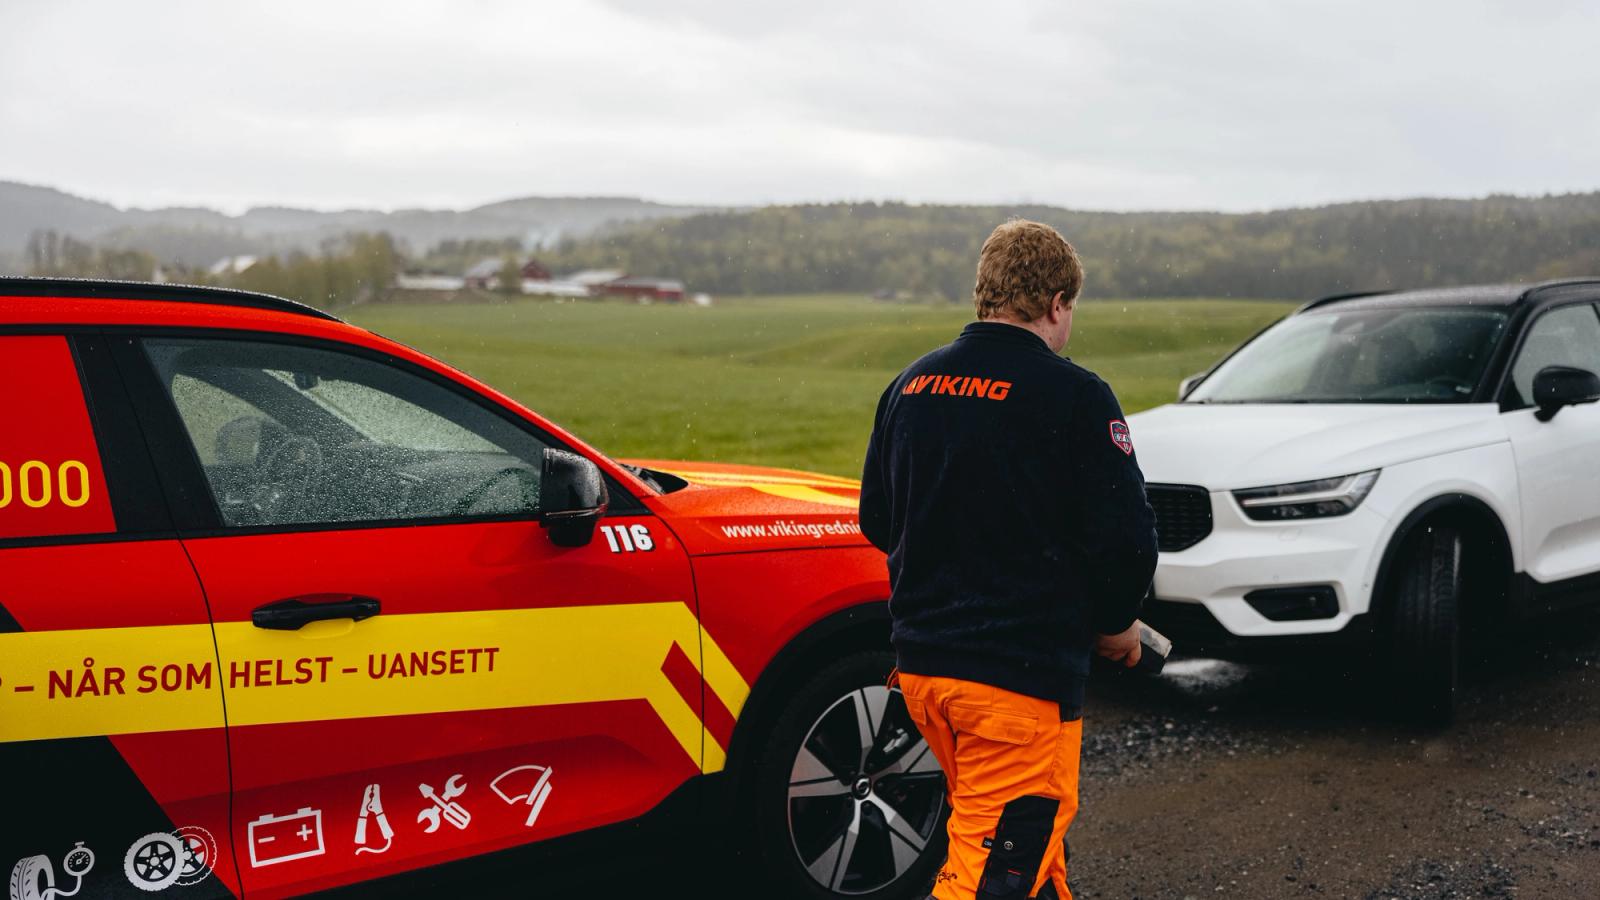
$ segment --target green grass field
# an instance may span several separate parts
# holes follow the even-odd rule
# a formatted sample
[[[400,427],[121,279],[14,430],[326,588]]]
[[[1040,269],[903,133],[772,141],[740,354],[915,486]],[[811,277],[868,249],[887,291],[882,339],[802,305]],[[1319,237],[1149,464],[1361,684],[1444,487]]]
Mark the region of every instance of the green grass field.
[[[876,401],[889,380],[909,362],[952,338],[972,316],[969,306],[878,305],[860,297],[823,296],[733,299],[709,308],[526,300],[492,304],[370,305],[344,311],[353,322],[432,354],[503,390],[615,456],[714,460],[788,466],[857,477]],[[1085,299],[1078,313],[1068,354],[1109,381],[1129,412],[1168,402],[1181,378],[1207,367],[1234,345],[1291,309],[1288,304],[1250,301],[1124,301]]]

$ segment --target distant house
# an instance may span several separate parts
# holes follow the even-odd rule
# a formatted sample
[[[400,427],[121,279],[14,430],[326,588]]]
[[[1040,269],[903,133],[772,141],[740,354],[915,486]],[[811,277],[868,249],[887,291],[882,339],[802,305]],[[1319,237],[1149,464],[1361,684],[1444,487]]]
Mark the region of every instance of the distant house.
[[[615,279],[599,286],[598,293],[608,296],[617,296],[628,297],[644,301],[682,302],[685,289],[683,282],[673,279],[633,276],[628,276]]]
[[[580,270],[568,276],[563,280],[584,286],[597,295],[602,292],[596,289],[626,276],[625,272],[619,270],[599,269]]]
[[[491,289],[498,281],[499,273],[505,262],[499,257],[487,257],[467,268],[463,275],[463,280],[466,287],[480,289]]]
[[[579,284],[569,281],[561,281],[546,279],[530,279],[526,278],[522,281],[521,290],[522,294],[574,298],[587,298],[591,296],[588,286]]]
[[[605,297],[625,297],[645,301],[681,302],[685,297],[685,285],[679,280],[628,275],[619,269],[592,269],[579,271],[558,279],[536,260],[529,259],[521,268],[520,294],[572,298]],[[504,258],[485,258],[467,269],[460,284],[466,288],[497,289],[504,263]]]
[[[212,264],[208,269],[208,274],[216,276],[241,274],[257,264],[259,260],[256,255],[238,255],[223,258]]]
[[[590,296],[627,297],[642,300],[658,300],[676,302],[684,299],[684,284],[679,280],[641,276],[633,276],[619,270],[605,269],[591,269],[577,272],[565,277],[564,282],[585,286]]]
[[[491,289],[497,286],[500,274],[505,265],[504,257],[486,257],[467,269],[463,276],[466,286],[481,289]],[[530,259],[520,267],[521,278],[524,283],[531,281],[550,281],[552,277],[551,272],[536,260]]]
[[[460,290],[464,287],[465,279],[461,277],[426,273],[401,274],[396,277],[396,287],[402,290],[451,292]]]

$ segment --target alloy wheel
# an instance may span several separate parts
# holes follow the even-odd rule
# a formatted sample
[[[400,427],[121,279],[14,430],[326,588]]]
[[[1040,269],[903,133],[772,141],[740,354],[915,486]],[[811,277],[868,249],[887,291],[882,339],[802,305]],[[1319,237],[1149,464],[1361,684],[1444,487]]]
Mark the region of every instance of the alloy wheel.
[[[788,817],[791,842],[802,865],[818,885],[836,894],[854,895],[870,893],[894,882],[918,861],[941,822],[945,799],[945,779],[930,748],[910,720],[900,693],[878,685],[852,691],[831,704],[811,727],[797,752],[788,781]]]

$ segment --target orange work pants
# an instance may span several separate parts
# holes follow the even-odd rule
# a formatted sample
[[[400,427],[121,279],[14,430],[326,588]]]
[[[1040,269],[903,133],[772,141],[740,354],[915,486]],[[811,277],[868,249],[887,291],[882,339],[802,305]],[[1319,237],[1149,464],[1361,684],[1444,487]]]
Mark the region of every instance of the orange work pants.
[[[1058,704],[975,682],[902,673],[897,676],[911,718],[930,745],[945,774],[950,805],[948,857],[937,878],[932,896],[938,900],[1052,897],[1068,900],[1066,832],[1077,810],[1082,719],[1062,722]]]

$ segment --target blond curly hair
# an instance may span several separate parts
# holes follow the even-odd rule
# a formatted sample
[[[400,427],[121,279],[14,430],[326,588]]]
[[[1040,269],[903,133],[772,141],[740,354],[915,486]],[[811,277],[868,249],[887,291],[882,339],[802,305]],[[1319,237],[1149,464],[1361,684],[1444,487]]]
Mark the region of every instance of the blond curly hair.
[[[1075,301],[1082,289],[1084,274],[1077,252],[1054,228],[1038,222],[1014,218],[995,228],[981,248],[974,294],[974,302],[979,320],[1005,315],[1031,322],[1047,313],[1055,293],[1062,292],[1067,303]]]

